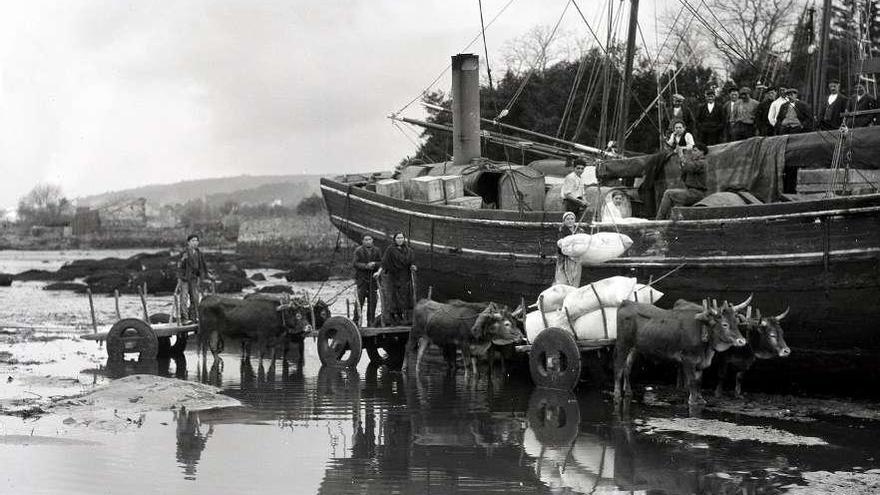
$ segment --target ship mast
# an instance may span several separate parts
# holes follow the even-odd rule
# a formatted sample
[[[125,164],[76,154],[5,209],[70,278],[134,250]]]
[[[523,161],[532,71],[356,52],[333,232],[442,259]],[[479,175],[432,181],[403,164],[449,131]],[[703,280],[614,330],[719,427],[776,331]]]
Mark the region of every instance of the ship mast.
[[[816,58],[816,69],[814,79],[815,84],[814,89],[812,105],[814,110],[818,111],[821,105],[823,95],[825,90],[826,72],[826,61],[828,49],[828,42],[830,26],[831,10],[831,0],[824,0],[819,42],[818,45],[818,54]]]
[[[639,0],[631,0],[631,5],[625,59],[625,63],[622,82],[619,90],[618,107],[618,116],[617,121],[619,124],[617,131],[617,143],[618,151],[621,155],[625,152],[625,147],[627,120],[629,109],[630,91],[633,67],[633,62],[636,40],[636,33],[638,25],[638,20]]]

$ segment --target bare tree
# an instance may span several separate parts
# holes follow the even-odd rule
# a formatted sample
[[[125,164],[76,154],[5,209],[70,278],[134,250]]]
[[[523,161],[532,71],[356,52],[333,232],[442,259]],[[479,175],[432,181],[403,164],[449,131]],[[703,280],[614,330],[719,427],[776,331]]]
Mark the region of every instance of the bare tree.
[[[704,55],[704,51],[709,44],[715,49],[714,55],[703,59],[719,58],[734,79],[742,77],[757,78],[770,57],[785,57],[791,45],[791,34],[797,18],[797,0],[702,0],[688,3],[700,15],[695,17],[689,9],[684,9],[680,20],[673,24],[667,20],[673,17],[667,14],[664,24],[671,38],[675,40],[684,39],[698,55]],[[689,24],[691,17],[697,18]]]
[[[69,201],[65,198],[60,187],[56,185],[45,183],[39,183],[32,190],[19,200],[17,211],[19,222],[30,225],[59,225],[64,223],[64,216],[70,205]]]
[[[500,51],[503,63],[508,70],[518,75],[534,69],[540,72],[561,61],[578,59],[582,53],[582,49],[580,41],[574,33],[560,28],[554,34],[552,26],[546,25],[537,25],[522,35],[507,41],[503,44]]]

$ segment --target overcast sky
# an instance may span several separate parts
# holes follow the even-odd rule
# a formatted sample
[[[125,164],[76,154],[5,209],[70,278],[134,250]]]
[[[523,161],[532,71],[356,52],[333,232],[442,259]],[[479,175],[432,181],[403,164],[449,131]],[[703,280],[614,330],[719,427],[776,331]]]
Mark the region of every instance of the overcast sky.
[[[69,197],[177,180],[245,174],[332,173],[391,168],[414,147],[385,117],[417,95],[480,30],[477,0],[321,0],[235,1],[25,0],[0,4],[0,159],[5,177],[0,183],[0,206],[10,207],[38,181],[60,184]],[[515,0],[487,33],[491,59],[497,62],[500,46],[538,24],[553,25],[568,0]],[[568,9],[563,28],[587,37],[585,27],[574,9]],[[487,23],[509,0],[482,0]],[[599,0],[578,1],[592,23],[599,16]],[[445,76],[436,87],[448,89],[450,80]],[[483,55],[479,42],[469,50]]]

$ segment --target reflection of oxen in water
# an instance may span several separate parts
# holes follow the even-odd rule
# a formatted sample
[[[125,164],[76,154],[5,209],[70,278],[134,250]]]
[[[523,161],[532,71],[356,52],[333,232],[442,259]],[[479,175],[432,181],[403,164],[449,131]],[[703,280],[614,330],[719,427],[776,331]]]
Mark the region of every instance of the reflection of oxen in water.
[[[105,365],[104,373],[108,378],[117,379],[136,374],[150,374],[165,377],[172,377],[185,380],[187,377],[187,362],[184,354],[180,353],[171,356],[166,356],[154,359],[123,360],[119,360],[108,358]],[[171,372],[171,364],[174,363],[174,373]],[[100,371],[96,370],[94,371],[100,374]]]
[[[205,448],[207,441],[213,433],[214,429],[213,425],[209,425],[207,431],[203,433],[199,416],[199,412],[188,411],[183,406],[179,411],[175,411],[177,445],[176,454],[177,461],[183,469],[185,479],[194,480],[196,476],[196,467]]]

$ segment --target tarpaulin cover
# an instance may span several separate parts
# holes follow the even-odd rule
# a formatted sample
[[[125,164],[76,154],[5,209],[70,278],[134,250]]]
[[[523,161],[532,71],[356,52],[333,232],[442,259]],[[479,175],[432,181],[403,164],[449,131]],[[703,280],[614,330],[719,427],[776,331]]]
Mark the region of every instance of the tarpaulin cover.
[[[798,169],[830,168],[839,131],[821,131],[796,135],[769,137],[756,137],[741,141],[712,146],[707,159],[707,194],[722,191],[748,191],[763,202],[777,201],[783,191],[783,173],[796,175]],[[603,178],[614,177],[631,177],[643,174],[645,178],[640,188],[640,194],[644,203],[643,214],[653,215],[665,189],[683,187],[680,177],[679,158],[675,154],[666,151],[645,157],[604,162],[599,172]],[[880,127],[851,129],[844,151],[851,151],[850,167],[861,169],[880,169]]]

